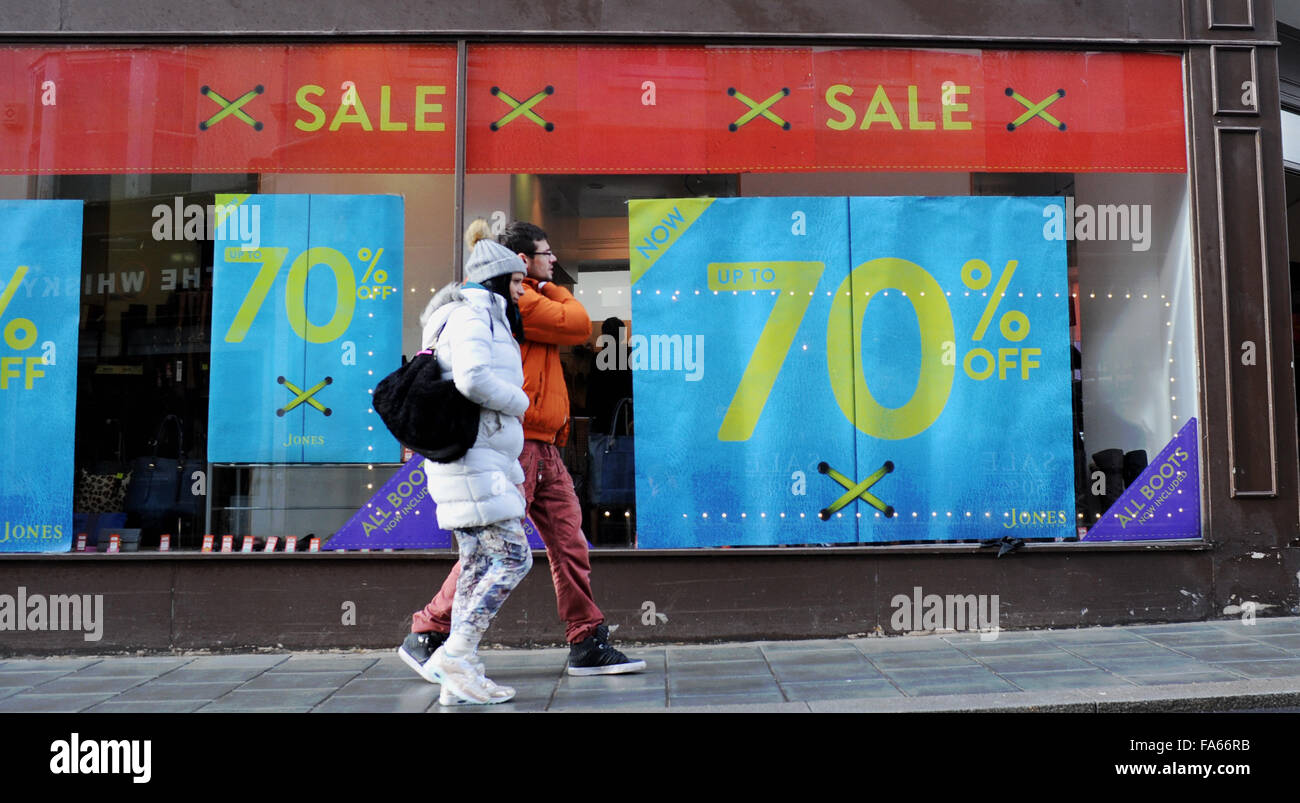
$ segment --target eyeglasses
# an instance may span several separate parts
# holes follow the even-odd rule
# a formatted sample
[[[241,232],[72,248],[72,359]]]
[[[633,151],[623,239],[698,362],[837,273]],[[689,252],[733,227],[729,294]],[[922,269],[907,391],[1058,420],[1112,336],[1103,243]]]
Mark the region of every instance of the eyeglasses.
[[[554,252],[549,250],[543,251],[535,251],[533,255],[535,257],[550,257],[554,258],[555,256]]]

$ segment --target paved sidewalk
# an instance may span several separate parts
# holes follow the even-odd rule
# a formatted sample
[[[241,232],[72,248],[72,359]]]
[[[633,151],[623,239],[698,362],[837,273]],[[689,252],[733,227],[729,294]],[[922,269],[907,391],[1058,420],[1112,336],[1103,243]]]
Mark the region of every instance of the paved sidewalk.
[[[619,644],[626,653],[647,660],[646,672],[623,676],[575,678],[564,674],[566,649],[486,650],[482,653],[490,678],[517,687],[517,700],[502,705],[443,708],[437,704],[438,688],[420,679],[391,651],[370,651],[90,657],[12,658],[0,661],[0,712],[381,712],[696,711],[883,712],[1013,710],[1048,711],[1136,711],[1285,709],[1300,706],[1300,617],[1165,625],[1006,632],[990,642],[970,634],[646,647]]]

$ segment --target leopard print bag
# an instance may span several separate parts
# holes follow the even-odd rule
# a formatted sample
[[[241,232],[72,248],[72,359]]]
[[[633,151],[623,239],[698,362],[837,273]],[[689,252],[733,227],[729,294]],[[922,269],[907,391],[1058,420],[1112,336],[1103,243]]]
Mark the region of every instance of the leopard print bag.
[[[100,474],[93,473],[84,468],[78,470],[75,486],[74,501],[74,513],[94,513],[115,512],[124,511],[126,493],[131,477],[131,471]]]
[[[105,449],[111,452],[111,459],[100,460],[92,465],[90,469],[83,467],[77,470],[74,486],[74,513],[103,513],[124,511],[127,489],[131,479],[131,472],[123,460],[124,439],[120,420],[110,418],[105,420],[103,426],[99,431],[100,442],[96,444],[102,457]]]

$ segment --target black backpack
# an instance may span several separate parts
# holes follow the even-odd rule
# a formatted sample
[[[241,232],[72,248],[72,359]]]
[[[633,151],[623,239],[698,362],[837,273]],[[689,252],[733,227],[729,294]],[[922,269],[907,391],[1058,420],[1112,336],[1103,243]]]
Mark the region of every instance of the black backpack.
[[[476,441],[480,417],[480,406],[460,393],[451,379],[444,379],[434,351],[422,349],[408,361],[403,355],[403,365],[386,377],[376,386],[373,396],[373,406],[389,430],[398,441],[432,461],[440,463],[452,463],[463,457]]]

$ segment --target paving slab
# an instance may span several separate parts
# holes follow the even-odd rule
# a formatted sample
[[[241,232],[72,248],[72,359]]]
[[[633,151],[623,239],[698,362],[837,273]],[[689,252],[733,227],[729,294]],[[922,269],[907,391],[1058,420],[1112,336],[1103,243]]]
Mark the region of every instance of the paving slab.
[[[951,668],[960,667],[979,668],[980,666],[973,658],[950,647],[942,651],[920,651],[895,654],[883,654],[867,656],[876,667],[888,673],[894,669],[941,668]]]
[[[1090,660],[1095,659],[1148,658],[1179,657],[1179,653],[1167,647],[1146,641],[1140,642],[1104,644],[1081,644],[1063,646],[1064,650],[1073,654]]]
[[[371,679],[403,679],[420,677],[411,668],[400,659],[394,657],[391,660],[384,658],[362,672],[359,677]]]
[[[1253,678],[1300,678],[1300,658],[1295,659],[1273,660],[1238,661],[1216,662],[1213,666]]]
[[[883,713],[935,712],[986,712],[1009,711],[1079,713],[1097,711],[1096,700],[1085,697],[1078,691],[938,695],[918,698],[864,698],[858,699],[808,702],[809,710],[815,713]]]
[[[304,714],[309,713],[313,710],[313,706],[304,705],[298,706],[284,706],[270,705],[263,707],[252,707],[246,706],[234,707],[226,705],[209,704],[195,710],[193,713],[202,714],[212,714],[216,715],[225,714],[249,715],[258,714]]]
[[[16,695],[0,700],[0,713],[38,712],[43,713],[72,713],[86,709],[113,697],[113,692],[96,693],[61,694],[57,695],[23,694]]]
[[[1158,656],[1160,657],[1137,657],[1105,658],[1091,657],[1087,660],[1099,668],[1124,676],[1135,675],[1154,675],[1159,674],[1172,675],[1203,671],[1207,665],[1192,658]]]
[[[1272,635],[1262,634],[1256,637],[1256,641],[1277,648],[1286,650],[1293,653],[1300,652],[1300,634]]]
[[[1196,631],[1182,631],[1167,633],[1150,634],[1144,637],[1149,641],[1177,649],[1183,646],[1253,644],[1258,643],[1243,627],[1240,631],[1217,628],[1204,628]]]
[[[758,646],[750,645],[733,646],[668,648],[667,657],[669,666],[685,663],[710,662],[719,662],[741,660],[764,660],[764,654]]]
[[[808,713],[811,709],[811,703],[803,701],[793,702],[743,702],[722,698],[696,700],[680,699],[670,703],[669,711],[677,713],[705,713],[709,714],[726,713]]]
[[[198,656],[185,668],[194,669],[240,668],[251,668],[255,667],[268,668],[278,665],[290,659],[291,655],[287,653],[268,654],[256,653],[254,654],[240,654],[206,655]]]
[[[682,708],[748,705],[759,703],[786,703],[786,699],[779,689],[763,691],[757,691],[740,694],[729,693],[709,694],[673,694],[669,696],[668,706],[675,709]]]
[[[820,665],[852,665],[865,663],[865,656],[858,650],[852,647],[845,647],[838,649],[795,651],[776,651],[765,654],[764,658],[773,668],[780,667]]]
[[[1130,680],[1099,669],[1081,669],[1064,671],[1000,672],[999,676],[1026,692],[1047,691],[1132,685]]]
[[[354,679],[360,673],[355,671],[327,672],[321,671],[297,673],[293,672],[273,672],[267,671],[245,682],[240,688],[244,691],[309,689],[336,689]]]
[[[440,685],[428,683],[408,671],[409,678],[369,678],[362,676],[356,676],[337,689],[334,696],[396,696],[408,693],[431,694],[436,697]]]
[[[311,712],[318,713],[423,713],[432,705],[436,705],[438,691],[436,687],[432,687],[432,697],[427,694],[397,696],[389,695],[368,695],[334,696],[315,706]]]
[[[626,706],[655,706],[666,707],[668,697],[663,688],[657,690],[651,689],[616,691],[557,691],[550,701],[547,710],[560,710],[567,708]]]
[[[289,711],[301,708],[310,708],[331,696],[335,691],[331,689],[298,689],[249,691],[238,689],[227,694],[204,707],[200,711],[227,710],[231,711],[246,710],[282,710]]]
[[[522,700],[517,698],[504,703],[481,705],[467,705],[443,706],[435,702],[426,713],[451,714],[498,714],[521,713],[539,713],[547,710],[546,700]]]
[[[787,666],[774,666],[772,672],[778,680],[784,683],[811,682],[844,679],[884,679],[881,671],[861,658],[857,663],[818,664]]]
[[[217,668],[196,668],[192,665],[187,665],[148,680],[150,684],[234,683],[241,683],[258,676],[268,669],[263,666],[239,666],[235,665]]]
[[[0,687],[34,687],[75,674],[71,671],[56,670],[39,672],[35,671],[26,671],[8,672],[0,670]]]
[[[77,671],[77,677],[155,677],[189,664],[192,659],[186,658],[144,658],[128,657],[103,660]]]
[[[1138,643],[1146,641],[1140,635],[1129,632],[1126,628],[1112,627],[1062,630],[1035,631],[1045,640],[1060,644],[1098,644],[1121,643]]]
[[[135,676],[116,676],[82,677],[75,674],[58,678],[34,687],[29,693],[35,695],[95,693],[118,693],[139,685],[148,679]]]
[[[209,702],[215,700],[239,687],[240,683],[180,683],[166,684],[153,682],[144,684],[123,692],[112,698],[112,702],[154,702],[197,701]]]
[[[1014,655],[979,656],[978,660],[990,669],[999,674],[1042,671],[1090,670],[1096,668],[1082,658],[1059,651],[1054,653]]]
[[[758,676],[771,677],[771,669],[766,661],[760,660],[747,660],[743,661],[730,661],[722,663],[693,663],[677,665],[670,670],[671,677],[679,679],[719,677],[724,675],[729,677]]]
[[[1005,640],[1001,638],[995,641],[969,641],[953,645],[966,654],[978,658],[989,656],[1046,654],[1051,653],[1060,653],[1061,649],[1057,644],[1049,640],[1037,638],[1028,639]]]
[[[615,692],[638,689],[665,689],[667,684],[667,676],[661,673],[651,674],[638,674],[581,677],[565,676],[558,679],[557,691],[577,693],[588,692]]]
[[[770,674],[763,676],[737,676],[680,678],[675,676],[669,677],[669,690],[672,695],[713,694],[742,694],[772,692],[779,694],[779,689],[775,680]]]
[[[337,656],[293,655],[288,659],[270,668],[267,672],[285,672],[294,673],[317,672],[333,673],[346,672],[362,672],[375,664],[379,659],[377,655],[367,656],[341,655]]]
[[[561,667],[565,667],[568,656],[568,650],[562,649],[547,649],[525,650],[481,650],[479,656],[486,666],[503,665],[543,665]]]
[[[1219,670],[1211,669],[1207,664],[1207,669],[1180,673],[1172,675],[1166,673],[1146,675],[1138,674],[1126,674],[1124,678],[1140,686],[1158,686],[1197,683],[1238,681],[1244,679],[1242,675],[1234,673],[1228,670]]]
[[[882,677],[878,679],[844,680],[833,681],[780,683],[788,701],[804,701],[885,697],[892,698],[900,698],[905,696],[895,685]]]
[[[143,714],[170,714],[191,713],[206,705],[208,701],[204,700],[164,700],[136,702],[121,701],[113,698],[103,703],[86,709],[84,713],[109,713],[142,715]]]
[[[1259,643],[1249,643],[1245,644],[1219,645],[1181,645],[1175,648],[1180,652],[1202,661],[1226,662],[1231,661],[1264,660],[1274,660],[1290,658],[1290,654],[1284,650]]]
[[[905,669],[890,671],[888,676],[906,695],[913,697],[962,693],[988,693],[1001,691],[1010,692],[1017,691],[1016,687],[982,667],[950,669]]]

